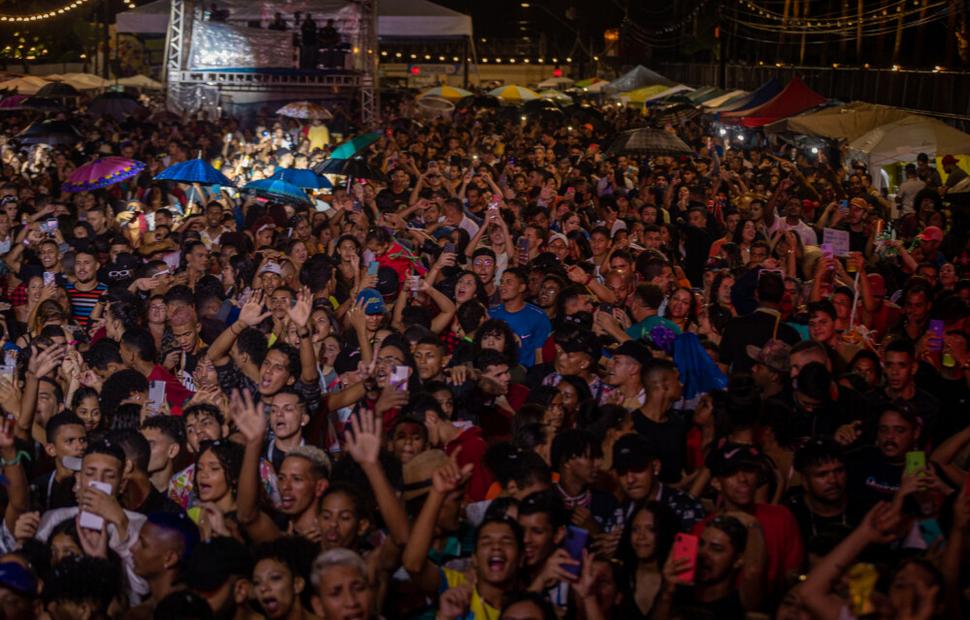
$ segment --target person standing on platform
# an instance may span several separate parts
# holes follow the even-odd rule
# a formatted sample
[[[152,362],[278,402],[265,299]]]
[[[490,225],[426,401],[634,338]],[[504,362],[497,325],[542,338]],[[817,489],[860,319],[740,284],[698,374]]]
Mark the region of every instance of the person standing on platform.
[[[311,69],[316,67],[317,61],[317,45],[318,41],[317,34],[317,24],[313,19],[311,14],[307,13],[305,18],[301,25],[301,68],[306,69]]]

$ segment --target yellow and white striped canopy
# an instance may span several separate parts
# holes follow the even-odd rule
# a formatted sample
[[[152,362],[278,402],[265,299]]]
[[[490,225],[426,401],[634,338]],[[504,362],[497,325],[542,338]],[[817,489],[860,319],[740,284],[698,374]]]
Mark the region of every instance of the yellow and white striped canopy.
[[[516,85],[506,85],[494,89],[489,92],[490,95],[494,96],[507,103],[519,103],[532,100],[539,98],[539,94],[528,88]]]
[[[433,96],[442,98],[453,102],[472,95],[472,93],[463,89],[447,85],[442,85],[423,91],[419,96],[420,99],[426,96]]]

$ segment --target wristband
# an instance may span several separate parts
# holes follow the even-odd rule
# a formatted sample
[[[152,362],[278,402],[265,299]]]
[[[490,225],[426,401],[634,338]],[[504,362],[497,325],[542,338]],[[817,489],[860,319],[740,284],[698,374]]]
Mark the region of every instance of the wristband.
[[[17,452],[14,459],[8,460],[0,458],[0,467],[3,467],[15,465],[19,465],[22,460],[31,460],[29,453],[23,450]]]

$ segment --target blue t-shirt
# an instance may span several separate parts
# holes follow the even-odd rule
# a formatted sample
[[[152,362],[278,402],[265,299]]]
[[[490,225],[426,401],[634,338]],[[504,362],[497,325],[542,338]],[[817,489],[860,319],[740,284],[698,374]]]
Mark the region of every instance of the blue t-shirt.
[[[528,368],[535,364],[535,352],[543,346],[551,331],[551,325],[546,314],[538,307],[528,303],[520,310],[513,313],[506,311],[503,305],[493,306],[489,311],[490,318],[504,320],[520,340],[518,355],[519,363]]]

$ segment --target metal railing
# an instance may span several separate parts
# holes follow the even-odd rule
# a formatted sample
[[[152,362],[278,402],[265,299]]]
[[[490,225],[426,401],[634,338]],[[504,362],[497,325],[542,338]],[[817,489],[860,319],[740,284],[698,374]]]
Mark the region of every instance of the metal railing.
[[[899,107],[942,117],[966,129],[970,126],[970,72],[839,67],[755,65],[728,64],[726,68],[726,87],[753,90],[772,77],[786,82],[797,75],[809,86],[825,96],[846,101],[859,100]],[[693,86],[714,85],[718,83],[718,64],[666,63],[650,67],[675,81]]]

